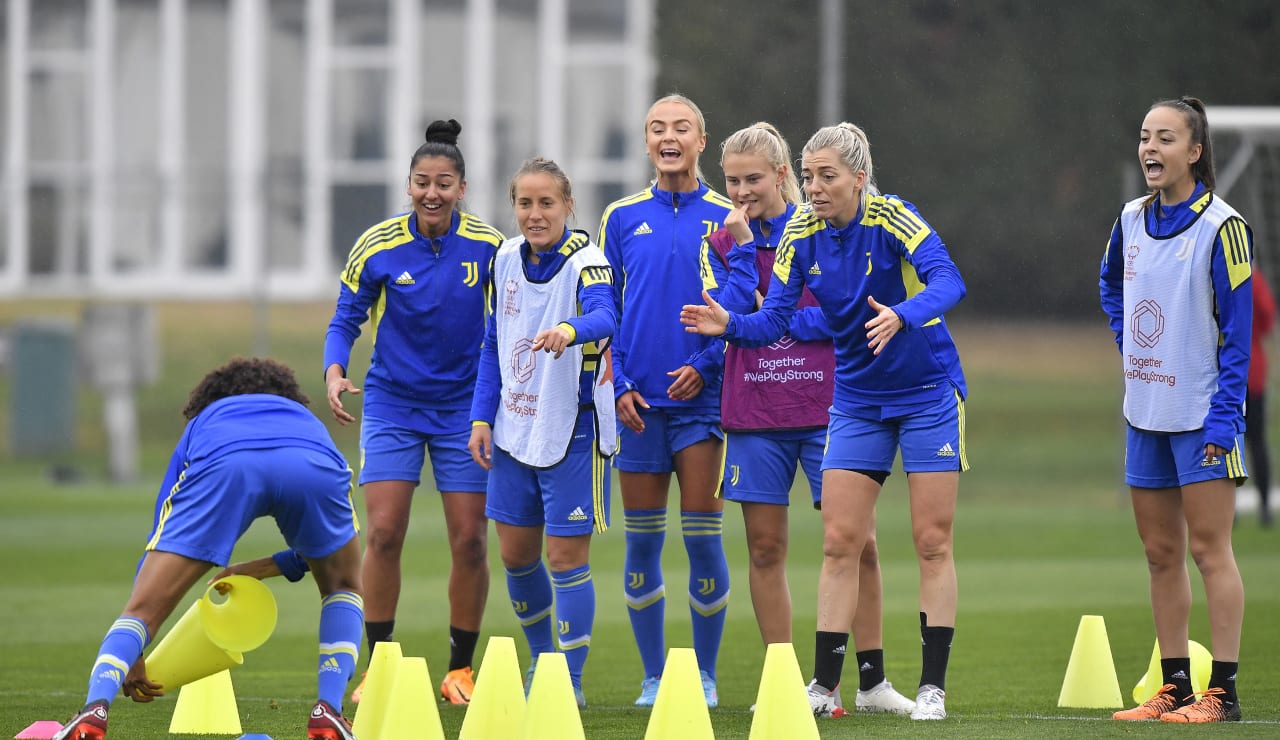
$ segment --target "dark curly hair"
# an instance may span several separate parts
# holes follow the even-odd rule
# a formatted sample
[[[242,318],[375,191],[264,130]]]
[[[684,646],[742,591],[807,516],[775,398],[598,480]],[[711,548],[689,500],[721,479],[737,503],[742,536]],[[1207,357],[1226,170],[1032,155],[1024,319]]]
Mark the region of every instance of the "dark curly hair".
[[[297,402],[305,406],[309,404],[309,399],[301,390],[294,373],[287,365],[271,359],[237,357],[206,375],[191,392],[186,406],[182,412],[187,421],[192,419],[212,403],[231,396],[247,394],[268,394],[277,395]]]

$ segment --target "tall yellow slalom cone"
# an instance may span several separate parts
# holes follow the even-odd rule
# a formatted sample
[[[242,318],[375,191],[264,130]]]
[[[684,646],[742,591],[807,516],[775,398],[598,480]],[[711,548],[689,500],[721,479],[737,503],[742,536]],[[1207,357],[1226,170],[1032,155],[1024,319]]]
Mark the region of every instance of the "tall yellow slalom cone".
[[[169,734],[224,735],[241,735],[242,729],[230,674],[227,669],[182,686],[174,710],[169,728]]]
[[[445,740],[432,684],[424,657],[402,657],[399,662],[387,702],[380,731],[372,735],[355,735],[362,740]]]
[[[356,736],[365,740],[377,740],[382,732],[383,720],[398,670],[403,657],[400,642],[376,642],[370,658],[364,682],[364,688],[361,700],[356,706],[352,729]]]
[[[1080,621],[1058,701],[1058,707],[1095,708],[1120,708],[1124,706],[1103,617],[1094,615],[1083,615]]]
[[[243,653],[255,649],[265,642],[274,630],[277,617],[276,602],[269,588],[256,578],[233,574],[212,584],[200,599],[195,602],[155,647],[146,660],[148,678],[169,691],[243,663]]]
[[[476,679],[475,687],[460,730],[459,740],[507,740],[519,735],[526,711],[526,704],[515,644],[512,637],[490,636]]]
[[[523,723],[518,740],[585,740],[585,734],[579,713],[565,656],[558,652],[548,652],[538,656]]]
[[[1163,672],[1160,664],[1161,656],[1157,639],[1147,671],[1134,687],[1132,695],[1135,702],[1140,705],[1153,696],[1163,686]],[[1189,653],[1191,664],[1191,681],[1193,692],[1200,693],[1206,689],[1211,675],[1212,665],[1212,656],[1204,646],[1195,641],[1188,641]]]
[[[645,740],[715,740],[703,690],[695,651],[690,648],[670,648],[668,653],[654,706],[646,729]]]
[[[809,701],[803,678],[792,643],[772,643],[767,646],[765,659],[752,722],[749,740],[818,740],[820,736]]]

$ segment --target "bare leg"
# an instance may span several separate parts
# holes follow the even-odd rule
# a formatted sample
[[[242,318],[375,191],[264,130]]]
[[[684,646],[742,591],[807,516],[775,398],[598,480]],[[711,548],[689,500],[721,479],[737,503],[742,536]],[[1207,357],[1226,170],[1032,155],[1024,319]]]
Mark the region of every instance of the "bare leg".
[[[1211,632],[1213,658],[1220,661],[1238,662],[1244,607],[1244,588],[1233,552],[1231,539],[1234,511],[1235,485],[1230,479],[1219,479],[1184,486],[1183,504],[1189,535],[1190,551],[1203,579]]]
[[[1188,653],[1188,636],[1191,599],[1191,590],[1186,564],[1187,535],[1182,493],[1178,488],[1158,489],[1131,487],[1131,497],[1138,533],[1143,544],[1148,563],[1150,583],[1149,587],[1154,623],[1161,654],[1165,658],[1186,657]]]
[[[920,567],[920,609],[927,615],[929,626],[954,626],[957,607],[957,578],[953,555],[953,526],[958,494],[959,472],[909,473],[908,478],[913,537]]]
[[[450,608],[450,625],[471,632],[479,632],[489,589],[489,573],[487,555],[487,536],[488,520],[484,515],[485,497],[482,493],[441,493],[452,559],[448,589]]]
[[[788,510],[786,506],[763,503],[743,502],[742,509],[749,553],[749,581],[752,603],[762,639],[764,644],[792,642],[792,610],[786,571],[786,558],[788,546]]]
[[[379,481],[364,485],[366,504],[366,543],[362,568],[362,580],[365,590],[365,617],[367,622],[385,622],[394,620],[401,588],[401,555],[408,526],[410,511],[415,483],[408,481]]]

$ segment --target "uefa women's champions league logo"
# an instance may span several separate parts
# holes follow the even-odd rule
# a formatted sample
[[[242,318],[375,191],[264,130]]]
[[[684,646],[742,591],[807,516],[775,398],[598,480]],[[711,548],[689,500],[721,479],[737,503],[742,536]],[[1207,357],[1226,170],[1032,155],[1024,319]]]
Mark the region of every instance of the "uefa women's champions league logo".
[[[518,300],[520,289],[520,282],[516,279],[509,279],[505,282],[504,289],[504,303],[503,312],[504,316],[515,316],[519,315],[520,311]]]

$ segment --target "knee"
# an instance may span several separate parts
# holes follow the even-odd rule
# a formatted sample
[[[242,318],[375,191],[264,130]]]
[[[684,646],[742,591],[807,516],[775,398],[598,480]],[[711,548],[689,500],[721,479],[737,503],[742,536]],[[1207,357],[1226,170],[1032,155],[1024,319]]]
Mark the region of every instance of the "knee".
[[[941,528],[925,528],[915,534],[914,541],[917,555],[921,562],[928,563],[944,562],[951,559],[953,547],[951,531]]]
[[[859,559],[866,542],[865,537],[854,531],[846,530],[829,529],[824,533],[823,544],[823,550],[824,558],[830,560],[846,560],[851,561]]]
[[[756,569],[770,569],[778,567],[784,563],[787,551],[787,543],[783,538],[772,536],[766,537],[756,537],[748,545],[751,566]]]
[[[371,524],[366,534],[366,552],[371,552],[378,556],[385,557],[399,557],[404,545],[407,526]]]
[[[1227,561],[1233,558],[1230,547],[1229,542],[1224,544],[1214,540],[1203,540],[1192,538],[1189,542],[1189,550],[1197,567],[1202,573],[1215,570],[1220,567]]]
[[[1186,548],[1177,541],[1144,541],[1144,551],[1148,564],[1149,571],[1154,574],[1181,569],[1185,567]]]
[[[487,561],[487,532],[482,528],[474,528],[468,527],[464,531],[450,532],[450,542],[451,552],[454,562],[468,565],[470,567],[479,567]]]

